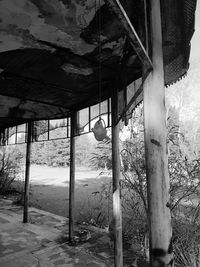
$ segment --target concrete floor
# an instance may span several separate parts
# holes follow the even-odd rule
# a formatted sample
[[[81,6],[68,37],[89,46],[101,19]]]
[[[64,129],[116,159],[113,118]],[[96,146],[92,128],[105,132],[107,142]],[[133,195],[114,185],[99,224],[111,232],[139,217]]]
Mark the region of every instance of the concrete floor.
[[[97,267],[112,266],[112,256],[104,251],[98,250],[98,253],[95,253],[95,243],[87,245],[88,241],[83,244],[75,246],[69,246],[67,242],[68,236],[68,226],[66,218],[33,208],[29,208],[29,223],[25,224],[22,223],[22,216],[23,212],[22,207],[13,205],[11,200],[0,199],[0,267],[65,267],[70,267],[74,266],[85,267],[83,266]]]

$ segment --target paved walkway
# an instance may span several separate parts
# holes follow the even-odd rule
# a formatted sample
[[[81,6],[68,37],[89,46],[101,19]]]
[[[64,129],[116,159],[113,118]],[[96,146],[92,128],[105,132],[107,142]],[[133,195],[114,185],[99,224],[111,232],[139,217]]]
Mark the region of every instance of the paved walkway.
[[[84,267],[86,266],[91,267],[100,267],[112,266],[112,257],[110,253],[106,253],[104,246],[102,251],[98,249],[98,253],[94,253],[96,247],[95,243],[96,237],[93,238],[93,243],[91,238],[90,243],[86,242],[77,246],[69,246],[67,242],[68,237],[67,224],[67,219],[44,211],[33,208],[29,209],[30,222],[26,224],[22,224],[22,213],[23,215],[22,207],[14,205],[13,206],[11,201],[9,200],[0,199],[0,267],[71,267],[75,266]]]

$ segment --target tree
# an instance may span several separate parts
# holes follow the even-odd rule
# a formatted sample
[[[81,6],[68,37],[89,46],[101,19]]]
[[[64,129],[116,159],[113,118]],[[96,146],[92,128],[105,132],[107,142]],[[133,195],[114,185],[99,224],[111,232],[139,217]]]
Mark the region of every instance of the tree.
[[[91,158],[96,146],[96,140],[94,140],[93,134],[85,134],[76,137],[75,145],[76,149],[76,165],[79,166],[90,167],[91,165]]]
[[[108,170],[112,168],[112,146],[111,139],[109,138],[107,138],[102,141],[97,143],[96,149],[95,150],[92,154],[90,161],[91,166],[96,168],[99,169],[103,169]]]
[[[192,144],[187,140],[184,134],[181,130],[178,113],[176,109],[172,108],[169,113],[168,122],[168,138],[169,160],[170,187],[171,203],[171,208],[174,213],[177,206],[184,200],[189,202],[193,200],[194,195],[198,193],[198,189],[200,188],[200,158],[194,152],[192,148]]]
[[[40,136],[43,135],[44,137],[45,132],[47,135],[48,129],[48,121],[46,120],[41,120],[39,121],[35,121],[33,127],[33,140],[38,141]]]
[[[173,217],[173,234],[176,240],[175,242],[176,260],[181,264],[177,266],[200,266],[190,263],[196,261],[200,254],[199,241],[199,235],[194,235],[194,229],[199,232],[200,210],[200,202],[198,202],[200,189],[200,160],[199,155],[197,156],[192,149],[192,145],[187,139],[184,134],[184,127],[181,123],[178,110],[174,107],[169,109],[168,126],[168,142],[169,158],[170,189],[171,201],[170,206]],[[148,230],[147,220],[148,212],[147,207],[146,182],[145,159],[143,135],[142,109],[140,107],[133,112],[132,124],[129,125],[130,136],[122,143],[122,177],[121,182],[122,188],[121,192],[124,214],[123,218],[129,234],[131,233],[144,243],[145,240],[144,235]],[[188,260],[183,261],[185,255]],[[184,232],[184,238],[181,237]],[[196,205],[194,202],[196,199]]]
[[[2,147],[0,153],[0,194],[4,194],[5,193],[10,189],[11,189],[12,183],[19,178],[20,178],[21,164],[20,164],[22,156],[22,155],[18,150],[17,152],[16,146],[12,146],[8,147]]]
[[[63,132],[66,129],[62,128],[56,128],[58,129],[54,129],[52,133],[52,138],[56,140],[54,140],[35,142],[32,145],[31,158],[31,162],[35,164],[45,164],[49,166],[64,166],[69,165],[69,156],[70,152],[69,148],[70,140],[65,138],[66,139],[58,139],[60,135],[63,136]],[[43,135],[40,135],[40,138],[43,139]]]

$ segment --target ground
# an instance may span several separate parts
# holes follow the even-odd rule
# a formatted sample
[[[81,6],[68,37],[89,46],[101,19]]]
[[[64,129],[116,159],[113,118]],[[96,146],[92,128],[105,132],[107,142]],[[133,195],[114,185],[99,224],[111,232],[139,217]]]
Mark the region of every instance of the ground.
[[[99,206],[98,197],[104,184],[111,182],[111,176],[108,172],[103,174],[96,171],[80,170],[76,172],[76,217],[81,223],[77,224],[75,233],[78,238],[80,231],[85,230],[89,231],[90,236],[89,240],[85,240],[78,242],[72,248],[68,243],[68,222],[69,186],[69,168],[56,168],[36,166],[31,166],[30,181],[31,188],[30,193],[29,224],[25,225],[22,224],[22,216],[23,212],[22,207],[7,203],[3,200],[0,210],[0,220],[2,228],[0,232],[0,258],[3,263],[0,267],[12,267],[10,259],[14,256],[18,257],[21,251],[28,248],[28,252],[22,252],[25,263],[23,266],[20,257],[18,265],[14,265],[15,267],[28,266],[36,267],[59,266],[94,266],[113,266],[113,244],[110,239],[106,229],[93,226],[87,223],[88,215],[92,218],[94,208]],[[130,266],[136,257],[136,253],[134,244],[124,244],[124,266]],[[28,265],[28,254],[35,263],[32,265]],[[138,267],[143,267],[148,266],[143,262],[139,262]],[[15,224],[11,216],[18,217]],[[34,265],[38,261],[43,263],[39,265]],[[84,264],[79,262],[85,257]],[[90,265],[90,255],[93,262]]]
[[[82,244],[78,244],[75,246],[69,246],[67,239],[68,232],[67,228],[67,218],[59,216],[40,210],[33,208],[29,208],[29,223],[23,224],[22,221],[22,206],[17,206],[12,204],[12,201],[0,199],[0,267],[65,267],[71,267],[76,266],[82,267],[86,266],[95,267],[101,267],[112,266],[112,259],[110,262],[108,253],[96,255],[87,249]],[[92,248],[94,244],[89,246]]]
[[[34,208],[29,208],[29,223],[22,224],[23,212],[22,206],[14,205],[11,200],[0,199],[0,267],[84,267],[109,267],[113,266],[113,249],[108,235],[105,230],[90,226],[84,225],[75,226],[75,237],[80,237],[80,232],[84,230],[91,234],[90,235],[89,239],[80,239],[72,245],[69,244],[68,239],[68,218],[60,216]],[[124,251],[124,266],[134,266],[132,264],[135,258],[135,254],[131,246]],[[138,267],[145,267],[149,266],[142,262],[138,262]]]
[[[32,206],[51,212],[55,214],[64,216],[68,217],[69,199],[69,168],[61,168],[42,166],[38,166],[34,165],[31,166],[30,179],[31,189],[30,202],[31,206]],[[75,208],[76,218],[80,218],[83,211],[94,208],[95,205],[94,200],[94,196],[97,196],[97,193],[101,191],[103,184],[111,182],[111,173],[109,172],[104,173],[104,175],[100,175],[102,171],[93,171],[86,169],[79,169],[79,171],[76,171],[75,180],[76,187],[75,190]],[[89,200],[92,198],[92,201]]]

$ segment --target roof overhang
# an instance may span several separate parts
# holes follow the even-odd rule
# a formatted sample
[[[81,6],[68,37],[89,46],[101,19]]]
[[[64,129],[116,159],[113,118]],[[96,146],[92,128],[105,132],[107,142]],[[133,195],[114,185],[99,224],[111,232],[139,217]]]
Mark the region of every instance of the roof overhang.
[[[152,67],[150,57],[146,51],[147,43],[147,37],[150,33],[148,6],[144,5],[145,1],[124,0],[120,1],[110,0],[92,0],[88,1],[74,0],[0,0],[0,7],[0,129],[31,120],[61,118],[69,116],[71,110],[78,110],[93,105],[110,97],[113,87],[120,91],[142,76],[144,67],[148,70]],[[187,71],[188,65],[190,40],[194,29],[194,13],[197,1],[182,0],[184,1],[173,0],[165,1],[161,1],[163,21],[163,45],[165,69],[165,83],[169,84],[179,79]]]

